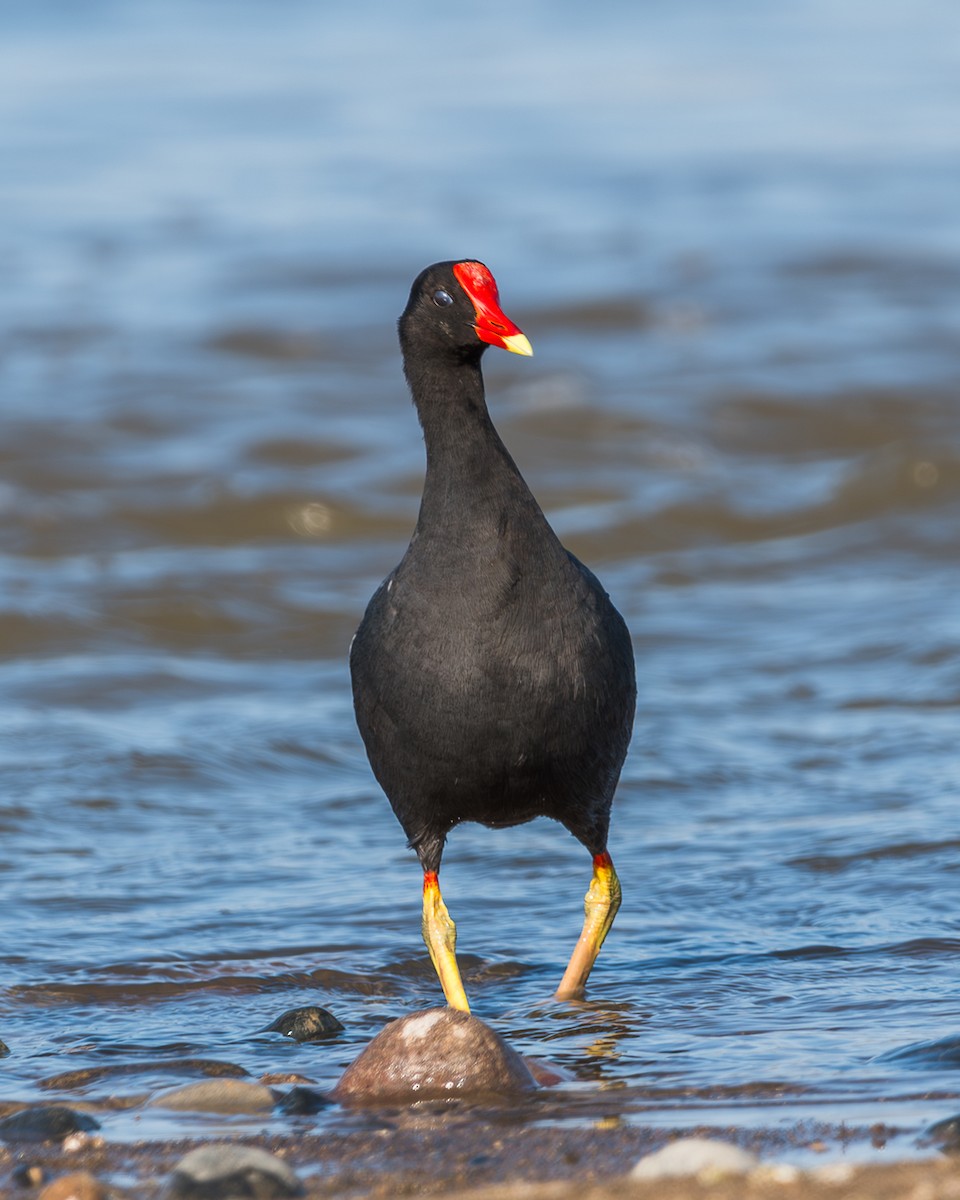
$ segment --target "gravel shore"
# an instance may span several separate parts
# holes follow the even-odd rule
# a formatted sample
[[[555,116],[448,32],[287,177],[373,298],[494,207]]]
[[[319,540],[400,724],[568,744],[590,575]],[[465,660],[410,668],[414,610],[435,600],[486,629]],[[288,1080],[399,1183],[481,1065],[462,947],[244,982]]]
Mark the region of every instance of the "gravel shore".
[[[395,1126],[322,1135],[313,1134],[239,1138],[228,1142],[190,1141],[110,1143],[97,1133],[75,1133],[61,1143],[8,1143],[0,1148],[0,1194],[51,1198],[72,1192],[51,1190],[62,1176],[82,1171],[92,1176],[83,1200],[149,1198],[198,1194],[177,1186],[179,1165],[199,1147],[226,1145],[228,1155],[249,1148],[275,1157],[279,1176],[293,1172],[301,1187],[300,1193],[260,1182],[261,1191],[204,1190],[208,1197],[295,1195],[310,1197],[470,1196],[471,1200],[557,1200],[632,1196],[674,1200],[698,1197],[826,1197],[849,1200],[909,1197],[913,1200],[960,1199],[960,1160],[943,1157],[860,1166],[842,1156],[864,1157],[877,1131],[845,1131],[799,1127],[786,1131],[699,1130],[698,1134],[738,1145],[759,1156],[760,1164],[746,1174],[730,1176],[708,1169],[686,1177],[638,1181],[627,1178],[637,1161],[670,1141],[665,1131],[632,1127],[512,1127],[439,1115],[413,1118],[399,1116]],[[800,1170],[789,1161],[805,1150],[810,1169]]]

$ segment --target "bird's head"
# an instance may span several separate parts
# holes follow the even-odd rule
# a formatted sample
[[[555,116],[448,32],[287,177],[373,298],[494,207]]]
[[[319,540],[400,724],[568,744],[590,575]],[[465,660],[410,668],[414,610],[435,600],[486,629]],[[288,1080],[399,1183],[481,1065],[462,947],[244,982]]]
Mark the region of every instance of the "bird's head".
[[[497,285],[490,271],[483,263],[473,260],[435,263],[422,271],[413,284],[407,305],[399,321],[400,338],[405,350],[425,355],[438,353],[464,360],[478,359],[489,344],[523,355],[533,355],[527,336],[501,311]]]

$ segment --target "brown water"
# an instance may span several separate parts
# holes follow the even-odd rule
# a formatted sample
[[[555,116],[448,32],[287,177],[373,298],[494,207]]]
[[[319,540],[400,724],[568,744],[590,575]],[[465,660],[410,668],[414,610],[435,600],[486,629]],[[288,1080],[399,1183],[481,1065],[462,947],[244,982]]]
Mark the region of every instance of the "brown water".
[[[960,1109],[958,734],[960,727],[960,94],[960,19],[948,0],[775,9],[747,4],[485,6],[484,15],[378,3],[233,7],[140,1],[3,11],[0,48],[0,387],[2,391],[0,605],[0,964],[3,1100],[50,1099],[44,1081],[73,1069],[139,1061],[128,1095],[168,1082],[161,1064],[190,1054],[229,1060],[252,1072],[299,1071],[328,1086],[383,1021],[440,999],[419,935],[419,870],[364,760],[351,713],[346,648],[371,591],[401,554],[417,513],[423,446],[401,378],[393,325],[414,274],[430,260],[477,255],[498,274],[504,306],[534,342],[534,360],[486,356],[490,410],[561,536],[603,579],[634,633],[641,694],[634,746],[622,779],[611,841],[626,900],[583,1005],[546,1004],[578,931],[590,862],[557,825],[455,830],[445,855],[444,892],[459,927],[465,981],[476,1010],[523,1050],[547,1055],[577,1076],[529,1119],[778,1126],[804,1120],[899,1128],[903,1150],[926,1124]],[[299,1047],[259,1031],[287,1007],[324,1003],[347,1027],[331,1044]],[[199,1118],[131,1109],[103,1118],[108,1138],[204,1133]],[[111,1076],[75,1091],[86,1100],[127,1093]],[[291,1118],[256,1116],[231,1128],[286,1128]],[[346,1118],[329,1109],[310,1126],[336,1128]]]

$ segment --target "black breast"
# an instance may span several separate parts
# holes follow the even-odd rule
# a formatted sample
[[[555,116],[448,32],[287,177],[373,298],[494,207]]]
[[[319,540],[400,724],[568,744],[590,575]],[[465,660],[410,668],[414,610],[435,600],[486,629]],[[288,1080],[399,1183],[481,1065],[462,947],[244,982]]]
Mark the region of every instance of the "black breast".
[[[357,720],[374,771],[410,841],[429,862],[454,824],[469,820],[495,826],[516,824],[544,814],[560,821],[595,854],[605,847],[610,805],[631,731],[635,692],[632,648],[626,627],[595,577],[560,545],[541,514],[511,505],[457,538],[438,530],[419,530],[402,562],[373,596],[352,647],[351,662]]]

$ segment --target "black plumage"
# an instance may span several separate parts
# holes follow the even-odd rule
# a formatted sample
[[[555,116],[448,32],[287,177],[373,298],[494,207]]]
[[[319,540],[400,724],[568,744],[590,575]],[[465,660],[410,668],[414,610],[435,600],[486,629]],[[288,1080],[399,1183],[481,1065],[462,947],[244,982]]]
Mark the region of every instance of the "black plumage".
[[[429,879],[438,871],[446,836],[462,820],[506,827],[546,815],[562,823],[594,857],[605,856],[611,803],[631,734],[635,700],[634,662],[629,631],[595,576],[561,545],[499,436],[487,412],[480,361],[488,343],[530,354],[527,338],[500,312],[495,283],[481,263],[436,263],[418,276],[398,325],[404,368],[425,436],[427,467],[418,522],[404,557],[372,597],[352,645],[350,659],[357,722],[373,769]]]

